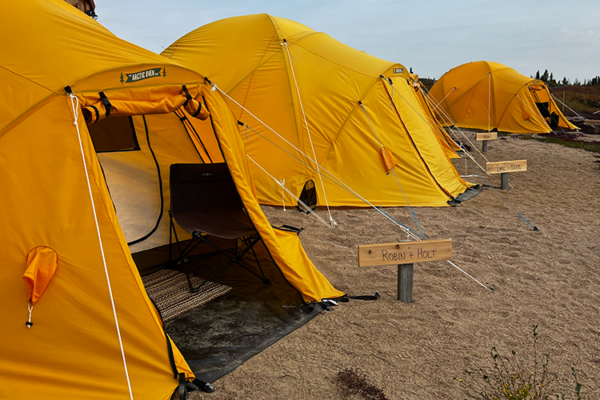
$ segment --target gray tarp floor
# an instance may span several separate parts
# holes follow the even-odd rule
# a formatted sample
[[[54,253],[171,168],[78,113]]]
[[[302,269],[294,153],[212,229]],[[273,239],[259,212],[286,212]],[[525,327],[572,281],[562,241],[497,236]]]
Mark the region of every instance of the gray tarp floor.
[[[298,292],[285,281],[280,271],[266,258],[259,256],[262,268],[270,282],[266,284],[236,264],[230,265],[212,280],[233,287],[231,292],[204,305],[188,312],[165,324],[165,329],[199,379],[206,382],[212,382],[228,373],[248,359],[271,345],[284,336],[303,325],[323,310],[321,304],[303,304]],[[223,256],[215,255],[188,262],[187,268],[198,276],[206,278],[220,265],[226,260]],[[254,269],[257,265],[249,261],[252,257],[244,257],[248,265]]]

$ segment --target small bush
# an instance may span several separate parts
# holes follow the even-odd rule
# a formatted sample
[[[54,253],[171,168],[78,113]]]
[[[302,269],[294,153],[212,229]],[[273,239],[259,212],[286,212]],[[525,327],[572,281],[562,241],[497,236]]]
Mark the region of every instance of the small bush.
[[[498,400],[502,399],[521,400],[546,400],[552,398],[565,399],[565,395],[556,393],[552,386],[558,376],[550,371],[550,356],[544,352],[543,356],[538,356],[538,341],[537,325],[533,325],[533,360],[526,360],[519,358],[514,350],[509,357],[502,356],[494,346],[490,352],[492,368],[479,368],[477,372],[465,370],[466,377],[462,378],[454,377],[460,384],[466,386],[471,393],[485,400]],[[575,384],[575,391],[576,399],[582,400],[580,392],[583,384],[578,383],[576,371],[572,367],[571,371]]]
[[[368,400],[388,400],[388,399],[382,390],[376,386],[367,382],[366,374],[358,369],[347,368],[337,373],[336,381],[341,388],[345,391],[347,395],[359,395]]]

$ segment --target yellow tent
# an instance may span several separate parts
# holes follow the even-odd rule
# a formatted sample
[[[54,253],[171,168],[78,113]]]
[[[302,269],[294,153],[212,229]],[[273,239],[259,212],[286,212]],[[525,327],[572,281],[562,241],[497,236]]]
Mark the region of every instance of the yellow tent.
[[[487,61],[479,61],[461,65],[449,71],[440,78],[431,89],[430,95],[441,109],[438,113],[447,124],[467,128],[501,131],[515,133],[547,133],[558,127],[572,130],[578,128],[570,123],[560,111],[552,99],[547,87],[543,81],[530,78],[520,74],[513,69],[501,64]]]
[[[389,206],[409,205],[422,206],[446,206],[448,201],[462,193],[469,187],[458,175],[436,138],[409,82],[410,77],[402,65],[378,59],[344,45],[328,36],[292,21],[263,14],[224,19],[199,28],[181,38],[164,51],[162,55],[203,73],[227,95],[236,118],[244,124],[241,134],[248,154],[253,160],[250,166],[260,202],[273,205],[296,204],[294,197],[282,191],[281,183],[297,197],[307,182],[313,181],[317,190],[319,204],[337,206],[366,206],[356,193],[376,205]],[[315,158],[324,177],[319,180]],[[388,172],[395,174],[400,184]]]
[[[419,80],[419,76],[416,74],[410,74],[412,84],[422,109],[432,130],[436,135],[444,151],[449,158],[460,158],[458,152],[463,151],[460,147],[449,135],[444,128],[442,124],[438,119],[425,93],[424,94],[425,87]]]
[[[61,0],[32,0],[5,3],[0,19],[0,33],[4,39],[0,45],[0,189],[0,304],[3,319],[0,335],[0,398],[29,398],[33,392],[45,399],[169,399],[173,392],[195,377],[180,352],[165,334],[159,314],[147,296],[131,252],[146,250],[142,255],[168,243],[168,223],[159,223],[149,236],[144,229],[156,223],[156,198],[164,197],[164,210],[168,209],[168,177],[163,176],[162,194],[151,176],[146,175],[149,156],[157,159],[154,169],[182,162],[226,161],[244,204],[273,261],[271,267],[281,272],[281,278],[271,280],[295,293],[300,302],[340,296],[307,258],[295,234],[272,229],[257,203],[238,131],[227,105],[204,84],[204,77],[162,57],[121,40],[87,16]],[[147,240],[139,241],[138,232],[144,232]],[[153,141],[154,156],[150,155],[149,140]],[[112,148],[122,151],[99,153]]]

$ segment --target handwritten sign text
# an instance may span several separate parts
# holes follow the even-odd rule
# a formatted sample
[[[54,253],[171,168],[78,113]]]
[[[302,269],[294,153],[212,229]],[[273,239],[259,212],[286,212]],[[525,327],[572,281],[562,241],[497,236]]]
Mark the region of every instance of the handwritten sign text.
[[[385,244],[363,245],[358,246],[358,261],[360,267],[369,266],[382,265],[403,264],[450,259],[452,254],[452,240],[442,240],[416,241],[391,243]]]

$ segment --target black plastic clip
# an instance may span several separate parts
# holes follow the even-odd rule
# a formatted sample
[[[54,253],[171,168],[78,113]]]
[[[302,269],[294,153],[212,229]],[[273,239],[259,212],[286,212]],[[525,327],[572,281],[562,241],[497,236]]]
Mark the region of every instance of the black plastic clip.
[[[99,95],[102,102],[106,110],[106,117],[109,117],[112,107],[112,105],[106,96],[104,92],[99,92]]]

